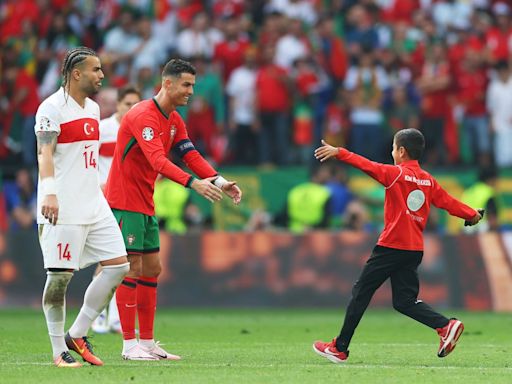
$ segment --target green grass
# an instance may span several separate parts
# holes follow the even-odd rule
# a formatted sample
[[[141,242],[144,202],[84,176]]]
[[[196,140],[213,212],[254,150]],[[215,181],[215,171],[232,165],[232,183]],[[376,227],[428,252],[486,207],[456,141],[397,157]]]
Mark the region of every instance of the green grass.
[[[337,365],[313,353],[311,345],[315,339],[329,340],[337,334],[342,319],[341,312],[315,309],[301,310],[230,310],[160,310],[157,315],[156,334],[168,350],[181,355],[184,360],[177,362],[130,362],[120,359],[121,340],[119,335],[96,335],[92,340],[95,350],[105,363],[104,367],[85,366],[80,369],[57,369],[51,364],[50,347],[42,312],[30,310],[1,310],[0,315],[0,383],[89,383],[93,384],[114,383],[324,383],[409,383],[465,383],[512,383],[511,340],[512,319],[509,314],[475,313],[455,312],[465,323],[466,329],[454,353],[443,359],[437,358],[438,337],[432,330],[392,311],[369,310],[363,319],[352,342],[350,359],[345,364]],[[75,311],[68,316],[74,319]]]

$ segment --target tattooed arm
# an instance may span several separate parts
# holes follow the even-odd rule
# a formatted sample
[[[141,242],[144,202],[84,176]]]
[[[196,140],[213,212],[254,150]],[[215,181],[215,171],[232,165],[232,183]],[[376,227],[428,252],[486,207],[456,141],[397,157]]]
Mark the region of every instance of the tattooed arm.
[[[51,224],[55,225],[57,222],[59,208],[56,193],[54,174],[54,170],[53,155],[55,151],[57,140],[57,132],[51,131],[38,131],[36,134],[39,170],[41,186],[40,190],[42,195],[42,203],[41,212],[43,216],[49,220]]]

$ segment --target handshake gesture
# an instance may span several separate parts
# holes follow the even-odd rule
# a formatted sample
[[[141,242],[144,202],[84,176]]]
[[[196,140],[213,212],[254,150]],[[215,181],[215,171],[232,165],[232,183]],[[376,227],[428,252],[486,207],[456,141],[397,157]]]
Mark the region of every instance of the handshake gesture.
[[[215,176],[199,180],[200,179],[194,179],[191,185],[191,188],[211,202],[218,201],[222,199],[222,192],[223,192],[230,197],[235,205],[237,205],[240,203],[242,196],[242,192],[238,186],[236,185],[236,181],[227,181],[220,187],[214,184],[214,181],[219,177]]]

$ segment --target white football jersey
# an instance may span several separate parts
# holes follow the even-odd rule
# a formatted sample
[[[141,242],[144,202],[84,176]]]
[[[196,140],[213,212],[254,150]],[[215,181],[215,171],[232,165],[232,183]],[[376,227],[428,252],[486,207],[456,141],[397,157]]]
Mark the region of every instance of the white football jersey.
[[[54,168],[59,209],[58,224],[92,224],[112,214],[100,187],[98,167],[99,137],[99,119],[100,113],[98,104],[87,97],[83,108],[69,95],[64,93],[62,86],[59,90],[43,101],[37,110],[35,128],[35,132],[46,131],[54,131],[58,133],[56,149],[54,155]],[[41,205],[43,197],[40,190],[40,183],[38,183],[38,212],[37,222],[41,224],[49,222],[41,213]]]
[[[117,119],[115,113],[114,115],[100,121],[99,126],[100,131],[99,140],[99,168],[100,184],[105,184],[110,170],[114,153],[119,128],[120,124]]]

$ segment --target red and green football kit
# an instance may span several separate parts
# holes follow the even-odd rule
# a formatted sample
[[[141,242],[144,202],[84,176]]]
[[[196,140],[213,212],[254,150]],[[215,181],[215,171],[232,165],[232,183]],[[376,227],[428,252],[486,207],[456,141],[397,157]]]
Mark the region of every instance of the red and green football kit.
[[[189,186],[194,178],[167,159],[167,155],[171,149],[178,155],[191,170],[201,178],[216,176],[217,173],[195,148],[188,136],[185,124],[180,115],[175,111],[168,116],[162,111],[155,99],[142,101],[131,108],[123,118],[119,130],[112,165],[106,185],[105,194],[111,208],[141,213],[151,216],[155,215],[153,196],[155,181],[159,173],[168,178],[184,186]]]
[[[422,233],[425,228],[431,205],[444,209],[452,215],[470,221],[477,213],[474,209],[457,200],[447,193],[429,173],[420,168],[418,161],[412,160],[396,165],[389,165],[373,162],[341,147],[336,158],[361,170],[384,186],[386,190],[384,206],[384,229],[379,238],[377,244],[385,247],[404,250],[417,251],[423,251],[423,238]]]

